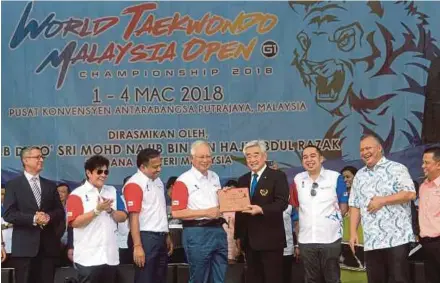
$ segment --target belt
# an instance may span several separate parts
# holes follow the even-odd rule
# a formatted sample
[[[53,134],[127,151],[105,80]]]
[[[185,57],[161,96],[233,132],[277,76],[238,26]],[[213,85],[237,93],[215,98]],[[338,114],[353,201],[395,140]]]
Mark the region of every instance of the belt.
[[[140,231],[141,233],[154,234],[164,236],[164,235],[168,235],[168,232],[162,232],[146,231]]]
[[[215,219],[195,220],[188,220],[182,221],[182,225],[184,228],[189,227],[220,227],[225,223],[227,223],[225,219],[223,218],[217,218],[219,219]]]

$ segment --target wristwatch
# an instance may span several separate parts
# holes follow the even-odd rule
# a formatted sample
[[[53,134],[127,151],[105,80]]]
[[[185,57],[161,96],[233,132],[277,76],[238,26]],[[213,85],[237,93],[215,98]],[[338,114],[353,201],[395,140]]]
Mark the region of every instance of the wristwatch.
[[[93,211],[95,216],[99,216],[101,212],[100,210],[99,212],[99,210],[95,208]]]
[[[114,211],[114,209],[112,208],[108,211],[106,212],[111,215]]]

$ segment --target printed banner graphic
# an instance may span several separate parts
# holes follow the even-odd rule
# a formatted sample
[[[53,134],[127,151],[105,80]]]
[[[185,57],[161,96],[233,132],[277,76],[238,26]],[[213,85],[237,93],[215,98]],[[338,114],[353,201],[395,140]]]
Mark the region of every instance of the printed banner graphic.
[[[376,133],[383,142],[384,151],[391,158],[408,166],[414,179],[421,178],[421,154],[426,145],[440,142],[440,135],[431,135],[440,122],[429,118],[435,111],[428,106],[440,102],[440,93],[430,92],[428,82],[440,51],[440,2],[387,1],[355,2],[125,2],[11,2],[2,3],[2,183],[7,181],[21,172],[20,149],[28,145],[39,145],[46,157],[44,176],[57,181],[80,182],[84,177],[83,160],[94,154],[103,154],[111,160],[109,184],[120,185],[124,177],[134,173],[137,153],[143,148],[152,147],[161,151],[163,159],[162,178],[178,175],[190,167],[190,144],[199,138],[208,140],[213,150],[213,168],[224,180],[237,177],[246,172],[242,149],[247,140],[265,139],[270,159],[276,161],[291,179],[301,168],[300,154],[305,145],[314,144],[323,150],[328,168],[339,170],[346,165],[362,166],[359,155],[359,138],[366,133]]]

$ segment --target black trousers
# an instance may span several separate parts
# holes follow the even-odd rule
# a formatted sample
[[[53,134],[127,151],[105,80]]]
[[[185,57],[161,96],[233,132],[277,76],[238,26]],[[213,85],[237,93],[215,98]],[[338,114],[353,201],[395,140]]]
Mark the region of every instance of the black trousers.
[[[283,249],[266,251],[257,251],[247,246],[245,250],[245,256],[247,264],[246,275],[246,283],[283,283]]]
[[[292,255],[287,255],[283,256],[283,283],[291,283],[292,281],[292,271],[294,256]]]
[[[117,267],[108,265],[88,266],[83,266],[76,263],[74,265],[78,273],[78,283],[116,283]]]
[[[368,282],[371,283],[385,283],[389,282],[396,283],[411,283],[410,271],[410,267],[408,259],[409,249],[409,244],[405,244],[396,247],[374,250],[365,252],[365,259]]]
[[[435,238],[422,238],[421,241],[423,247],[424,259],[425,257],[424,264],[424,268],[426,281],[430,283],[435,283],[440,282],[440,237]]]
[[[341,252],[341,241],[340,239],[335,242],[328,244],[299,244],[301,257],[304,263],[305,275],[305,282],[312,283],[318,283],[322,282],[331,283],[340,283],[340,271],[339,260]]]
[[[16,257],[12,258],[13,266],[15,269],[15,277],[16,283],[54,283],[55,265],[59,258],[55,257],[51,257],[45,256],[40,252],[36,257]]]

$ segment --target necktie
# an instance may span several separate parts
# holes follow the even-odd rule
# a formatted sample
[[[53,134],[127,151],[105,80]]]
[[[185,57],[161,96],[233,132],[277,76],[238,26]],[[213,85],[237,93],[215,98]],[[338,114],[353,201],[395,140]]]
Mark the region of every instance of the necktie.
[[[259,175],[255,173],[251,176],[253,176],[251,183],[251,189],[250,191],[252,197],[254,195],[258,180],[257,181],[258,176]]]
[[[31,188],[32,190],[37,203],[38,207],[40,207],[41,201],[41,190],[38,183],[38,178],[36,177],[32,177],[31,180]]]

